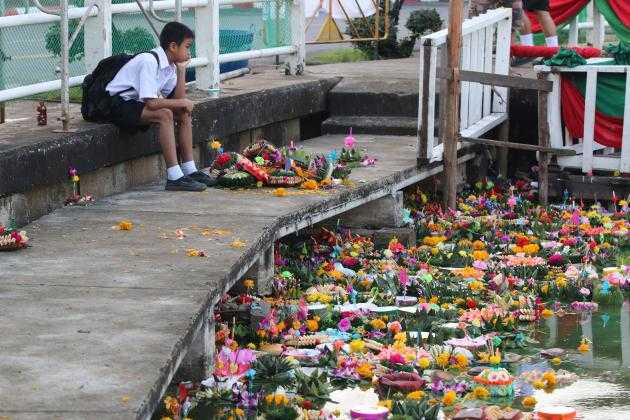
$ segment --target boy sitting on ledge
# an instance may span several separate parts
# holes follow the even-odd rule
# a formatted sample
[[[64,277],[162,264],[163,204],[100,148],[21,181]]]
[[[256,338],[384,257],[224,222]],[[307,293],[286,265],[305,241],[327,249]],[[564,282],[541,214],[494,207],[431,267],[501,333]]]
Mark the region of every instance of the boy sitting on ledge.
[[[208,186],[214,185],[214,180],[206,174],[197,170],[193,157],[192,130],[192,118],[193,102],[186,98],[185,76],[186,66],[190,60],[190,48],[194,38],[194,32],[186,26],[177,22],[168,22],[160,33],[160,46],[149,52],[136,55],[121,68],[107,85],[106,90],[111,97],[111,109],[109,115],[109,121],[125,131],[135,132],[139,130],[146,130],[151,123],[159,124],[159,139],[167,169],[166,190],[185,191],[203,191]],[[180,150],[183,164],[178,165],[175,134],[175,123],[178,127]]]

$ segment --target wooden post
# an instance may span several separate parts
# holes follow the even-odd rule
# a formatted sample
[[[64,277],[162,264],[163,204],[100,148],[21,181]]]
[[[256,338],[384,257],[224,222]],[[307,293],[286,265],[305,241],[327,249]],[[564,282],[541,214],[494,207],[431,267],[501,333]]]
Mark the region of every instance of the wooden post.
[[[456,209],[457,179],[457,146],[459,135],[459,107],[460,87],[459,72],[461,53],[463,8],[463,0],[451,0],[449,4],[449,24],[447,42],[448,60],[447,69],[448,73],[452,75],[448,82],[446,125],[446,132],[444,138],[444,149],[443,158],[446,183],[444,198],[444,204],[450,208]]]
[[[543,147],[550,147],[550,142],[548,118],[548,93],[539,91],[538,94],[538,129],[539,145]],[[550,155],[548,152],[540,151],[538,155],[539,165],[539,200],[542,206],[548,206],[549,173],[548,168],[550,159]],[[546,74],[542,73],[538,73],[538,79],[546,79]]]

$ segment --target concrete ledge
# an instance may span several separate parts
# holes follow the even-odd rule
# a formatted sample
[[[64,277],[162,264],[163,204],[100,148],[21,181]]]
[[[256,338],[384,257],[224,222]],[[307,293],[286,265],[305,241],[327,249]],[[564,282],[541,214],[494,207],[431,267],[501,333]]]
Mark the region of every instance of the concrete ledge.
[[[131,137],[111,125],[100,125],[76,121],[76,133],[58,134],[49,132],[25,133],[0,145],[0,196],[28,191],[39,186],[52,185],[67,181],[67,171],[70,166],[76,167],[80,174],[86,174],[99,169],[160,152],[156,131],[152,129]],[[193,142],[203,146],[213,135],[222,138],[256,128],[321,112],[326,109],[326,94],[340,79],[330,77],[318,79],[303,80],[293,84],[216,98],[208,98],[201,94],[193,92],[190,96],[196,103],[193,115]],[[237,149],[240,145],[227,143],[226,149]]]
[[[100,198],[163,179],[165,169],[156,132],[153,128],[132,137],[113,126],[79,122],[77,133],[60,134],[38,131],[3,141],[0,146],[0,224],[13,220],[19,225],[24,225],[62,206],[66,197],[70,194],[67,172],[70,166],[76,167],[81,175],[82,191]],[[300,138],[300,118],[321,114],[325,110],[327,93],[338,81],[337,77],[297,81],[291,84],[211,99],[193,91],[190,96],[197,99],[193,116],[193,135],[197,150],[196,159],[201,166],[208,166],[207,140],[213,137],[221,138],[227,151],[239,150],[261,137],[269,138],[281,145]]]

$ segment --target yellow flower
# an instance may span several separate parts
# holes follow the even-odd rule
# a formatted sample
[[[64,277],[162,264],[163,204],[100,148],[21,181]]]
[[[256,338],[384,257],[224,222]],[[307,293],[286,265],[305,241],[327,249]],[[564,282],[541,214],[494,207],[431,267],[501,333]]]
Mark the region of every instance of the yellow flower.
[[[537,254],[540,248],[538,244],[528,244],[524,246],[523,247],[523,252],[527,254]]]
[[[119,230],[123,230],[127,231],[132,230],[133,226],[133,224],[131,221],[127,220],[124,220],[120,222],[117,224]]]
[[[381,400],[383,401],[379,401],[378,406],[380,406],[385,407],[391,411],[392,407],[392,400]]]
[[[336,280],[340,280],[344,277],[343,273],[340,272],[336,270],[333,270],[327,274],[329,275],[327,276],[331,277]]]
[[[446,392],[443,397],[442,402],[445,406],[450,406],[456,401],[457,397],[456,392],[451,390],[451,391]]]
[[[496,354],[489,357],[489,363],[492,365],[497,365],[501,363],[501,356],[499,352],[497,350]]]
[[[431,250],[431,254],[435,256],[436,255],[439,253],[439,249],[436,247],[432,247]]]
[[[481,250],[485,248],[485,243],[479,240],[477,240],[472,243],[474,251],[475,250]]]
[[[425,357],[419,359],[418,364],[419,365],[421,369],[426,369],[429,367],[431,363],[429,359]]]
[[[547,386],[551,387],[556,385],[557,381],[556,375],[554,371],[550,370],[543,373],[543,379],[547,382]]]
[[[319,328],[318,322],[317,321],[313,319],[310,319],[305,322],[305,323],[309,331],[314,332],[318,330]]]
[[[435,246],[442,242],[446,241],[447,238],[444,236],[427,236],[423,238],[423,244],[426,245],[434,247]]]
[[[244,287],[247,289],[252,289],[255,285],[255,283],[253,279],[245,279],[243,283]]]
[[[554,315],[553,311],[547,308],[541,312],[541,316],[544,318],[549,318],[553,316]]]
[[[523,406],[530,408],[535,406],[537,402],[536,398],[532,396],[527,396],[529,397],[525,397],[522,402]]]
[[[562,361],[561,360],[559,357],[555,357],[551,359],[551,363],[555,365],[557,365],[561,364]]]
[[[72,177],[72,181],[75,182],[79,182],[79,177],[80,176],[76,175]]]
[[[563,277],[557,277],[555,281],[556,285],[558,288],[562,288],[566,287],[567,283],[567,280]]]
[[[535,389],[543,389],[545,387],[545,383],[544,381],[539,379],[533,382],[533,385]]]
[[[484,387],[480,386],[478,386],[473,389],[473,394],[476,399],[485,399],[489,397],[490,395],[489,391]]]
[[[287,192],[285,188],[279,187],[280,188],[276,188],[273,192],[273,195],[279,197],[283,197],[287,196]]]
[[[441,367],[443,369],[448,365],[450,357],[450,353],[442,352],[437,356],[436,361],[437,365]]]
[[[318,187],[318,185],[317,181],[313,180],[307,180],[301,184],[301,188],[309,190],[316,190]]]
[[[589,352],[590,348],[590,346],[588,342],[584,340],[583,340],[579,346],[578,347],[578,351],[582,352],[580,353],[585,353]]]
[[[350,351],[354,353],[363,352],[365,347],[365,343],[362,340],[358,339],[354,340],[349,343]]]
[[[210,144],[211,149],[215,150],[219,150],[217,149],[221,148],[221,143],[216,139],[215,139],[211,141]]]
[[[166,410],[172,414],[176,414],[179,409],[179,403],[176,398],[169,396],[164,399],[164,403]]]
[[[362,378],[367,379],[371,379],[373,374],[373,369],[372,367],[369,363],[365,362],[357,366],[356,371]]]
[[[476,280],[469,283],[468,282],[468,287],[474,292],[476,292],[484,289],[484,284],[480,281],[479,281]]]
[[[489,259],[489,254],[487,251],[483,250],[474,250],[472,254],[474,259],[477,260],[485,261],[485,260]]]
[[[457,368],[461,369],[465,369],[469,364],[469,360],[468,359],[464,354],[458,353],[455,357],[456,364]]]
[[[234,415],[238,417],[244,417],[245,415],[245,413],[243,409],[239,408],[235,408],[234,411]]]
[[[252,350],[256,350],[256,344],[250,342],[247,346],[248,349]]]
[[[385,322],[380,319],[377,318],[370,321],[370,325],[375,329],[380,330],[384,329],[386,326]]]
[[[541,289],[540,289],[543,294],[547,294],[548,292],[549,287],[548,284],[545,283],[542,287],[541,285]]]
[[[410,400],[415,400],[415,401],[423,399],[426,395],[426,393],[425,392],[421,390],[418,390],[407,394],[406,398]]]

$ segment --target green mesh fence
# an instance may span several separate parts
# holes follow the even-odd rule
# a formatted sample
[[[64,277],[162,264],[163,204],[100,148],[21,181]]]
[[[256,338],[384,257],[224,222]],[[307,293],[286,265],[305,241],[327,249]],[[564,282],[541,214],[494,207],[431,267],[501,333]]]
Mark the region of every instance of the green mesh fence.
[[[45,23],[6,28],[0,28],[0,90],[58,79],[61,47],[58,23]],[[226,53],[291,45],[291,33],[290,22],[291,0],[266,0],[236,5],[222,5],[219,12],[220,28],[220,53]],[[117,13],[112,16],[112,53],[135,53],[152,49],[158,45],[158,40],[141,12]],[[86,73],[84,42],[83,34],[81,32],[70,51],[70,76],[78,76]],[[33,7],[27,8],[27,2],[23,0],[0,0],[0,12],[2,16],[39,12]],[[194,9],[184,9],[182,13],[182,22],[194,29],[196,25]],[[159,16],[168,19],[174,19],[174,11],[156,11]],[[84,0],[70,0],[70,7],[84,7]],[[59,0],[42,0],[44,6],[55,6],[59,4]],[[134,0],[112,0],[113,4],[134,3]],[[78,19],[70,21],[71,34],[78,23]],[[164,23],[154,21],[155,26],[160,31]]]

